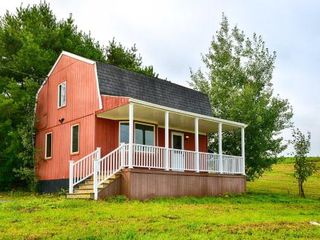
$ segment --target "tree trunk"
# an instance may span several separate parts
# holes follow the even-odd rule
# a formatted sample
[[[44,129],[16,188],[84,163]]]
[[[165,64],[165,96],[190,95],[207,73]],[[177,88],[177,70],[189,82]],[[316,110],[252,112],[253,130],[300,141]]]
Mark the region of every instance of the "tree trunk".
[[[305,196],[303,186],[303,181],[299,179],[298,181],[299,185],[299,196],[305,198]]]

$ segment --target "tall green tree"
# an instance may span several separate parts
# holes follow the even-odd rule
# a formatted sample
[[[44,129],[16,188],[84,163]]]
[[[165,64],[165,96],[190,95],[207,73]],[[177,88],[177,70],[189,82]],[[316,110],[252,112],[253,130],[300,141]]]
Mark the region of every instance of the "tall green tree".
[[[41,3],[37,5],[17,8],[15,13],[7,13],[0,18],[0,122],[0,134],[1,138],[0,147],[0,189],[6,189],[14,187],[24,186],[27,184],[33,185],[34,173],[33,169],[34,165],[33,157],[34,155],[33,143],[34,133],[34,106],[36,93],[40,85],[62,50],[66,50],[89,58],[101,61],[105,61],[105,56],[103,48],[90,36],[78,30],[72,19],[58,21],[47,3]]]
[[[272,76],[276,56],[276,52],[271,52],[266,48],[261,36],[253,34],[252,38],[246,37],[243,31],[236,27],[230,28],[228,19],[223,15],[219,30],[216,33],[210,45],[209,52],[201,57],[206,68],[205,73],[199,69],[197,72],[191,71],[191,85],[196,89],[208,94],[211,102],[213,115],[220,118],[228,119],[248,124],[246,131],[246,173],[249,179],[253,179],[262,175],[265,170],[270,168],[272,164],[277,162],[277,155],[285,149],[286,145],[283,140],[279,135],[282,130],[291,127],[292,109],[288,101],[273,93],[272,81]],[[223,137],[223,149],[226,154],[240,154],[240,132],[236,130],[232,132],[224,132]],[[216,143],[211,148],[217,148]]]
[[[295,151],[294,155],[295,159],[294,168],[294,176],[298,181],[299,196],[303,197],[304,198],[305,197],[304,188],[303,184],[307,181],[308,178],[314,174],[317,170],[316,164],[312,161],[308,161],[307,156],[310,150],[310,143],[311,135],[309,131],[305,136],[298,128],[292,130],[292,135],[293,139],[291,142],[293,145]]]
[[[34,109],[36,92],[60,53],[64,50],[101,62],[109,62],[120,67],[150,75],[154,75],[152,66],[142,67],[142,59],[136,48],[128,49],[113,40],[106,49],[93,39],[89,34],[79,31],[72,18],[64,20],[58,20],[46,2],[35,5],[17,8],[14,13],[7,13],[0,17],[0,138],[0,190],[10,189],[14,187],[26,186],[26,184],[33,185],[34,163],[33,158],[34,154],[33,141],[35,131],[34,126]]]
[[[114,38],[111,42],[110,40],[109,43],[106,49],[106,51],[107,63],[132,71],[153,77],[158,77],[158,74],[154,72],[153,66],[143,66],[142,62],[142,58],[138,51],[136,47],[136,45],[134,45],[130,48],[125,47],[121,43],[117,42],[116,42]]]

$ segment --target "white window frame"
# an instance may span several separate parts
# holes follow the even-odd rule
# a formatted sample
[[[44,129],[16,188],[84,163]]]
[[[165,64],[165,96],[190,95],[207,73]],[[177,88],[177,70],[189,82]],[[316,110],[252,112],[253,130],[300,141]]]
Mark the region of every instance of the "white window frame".
[[[155,137],[155,133],[156,135],[155,130],[155,126],[156,125],[142,122],[134,122],[134,141],[135,143],[135,138],[136,124],[148,126],[152,126],[153,128],[153,134],[154,132],[153,141],[154,141],[153,145],[144,145],[147,146],[156,146]]]
[[[80,150],[80,124],[75,124],[71,125],[71,138],[70,147],[70,151],[71,155],[78,154],[79,154]],[[78,150],[77,152],[73,152],[73,128],[76,126],[78,126]]]
[[[53,144],[52,139],[53,141],[53,136],[52,132],[47,132],[45,135],[45,152],[44,150],[45,155],[45,159],[51,159],[53,154],[52,155],[53,150],[52,148]],[[51,156],[48,157],[47,154],[47,136],[50,135],[51,135]]]
[[[182,138],[182,149],[180,150],[184,150],[184,133],[180,132],[178,132],[172,131],[171,134],[171,148],[174,149],[173,146],[173,137],[174,135],[179,136],[183,137]]]
[[[121,124],[124,123],[129,123],[129,121],[119,121],[118,130],[118,143],[120,147],[121,141],[120,143],[121,139]]]
[[[62,108],[66,106],[67,98],[67,86],[66,81],[63,82],[58,85],[58,94],[57,105],[58,109]],[[61,98],[60,91],[60,87],[63,86],[64,86],[65,92],[65,100],[63,104],[61,100],[61,104],[62,103],[60,106],[60,96]]]
[[[156,128],[155,124],[152,124],[136,121],[134,123],[133,139],[135,144],[135,134],[136,124],[144,125],[148,126],[152,126],[153,127],[154,137],[153,142],[154,140],[154,145],[145,145],[148,146],[157,146],[156,141],[156,137],[155,126]],[[121,137],[121,124],[124,123],[129,123],[129,121],[119,121],[118,134],[118,142],[120,147],[121,141],[120,143]]]

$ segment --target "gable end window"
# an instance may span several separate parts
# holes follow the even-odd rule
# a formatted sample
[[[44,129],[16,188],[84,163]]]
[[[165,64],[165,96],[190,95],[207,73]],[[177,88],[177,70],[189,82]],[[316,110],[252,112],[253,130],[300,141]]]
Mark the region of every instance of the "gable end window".
[[[66,106],[66,81],[58,85],[58,108],[60,108]]]
[[[50,159],[52,156],[52,133],[49,133],[45,134],[45,159]]]
[[[79,124],[78,124],[71,126],[71,154],[74,154],[79,153]]]

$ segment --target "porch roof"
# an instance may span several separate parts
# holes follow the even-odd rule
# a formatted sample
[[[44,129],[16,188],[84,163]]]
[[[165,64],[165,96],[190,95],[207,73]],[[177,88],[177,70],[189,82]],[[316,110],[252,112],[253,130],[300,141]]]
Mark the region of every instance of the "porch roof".
[[[232,130],[242,128],[248,125],[241,123],[208,116],[167,107],[131,98],[128,101],[135,104],[134,111],[134,120],[144,122],[156,124],[160,127],[164,128],[165,124],[165,112],[168,111],[169,113],[169,124],[170,128],[183,131],[194,131],[194,119],[197,118],[199,119],[199,133],[210,133],[218,131],[218,124],[221,123],[223,124],[223,130]],[[129,116],[129,104],[126,104],[119,107],[97,114],[98,117],[110,119],[115,120],[128,120]]]

